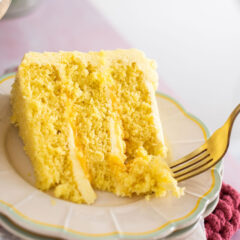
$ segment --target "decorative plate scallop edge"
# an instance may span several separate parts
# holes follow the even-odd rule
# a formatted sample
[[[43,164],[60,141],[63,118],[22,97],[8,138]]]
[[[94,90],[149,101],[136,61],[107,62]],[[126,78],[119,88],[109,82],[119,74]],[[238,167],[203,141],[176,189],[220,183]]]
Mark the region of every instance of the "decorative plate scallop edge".
[[[143,233],[121,233],[117,232],[102,234],[93,234],[81,233],[74,230],[68,229],[64,229],[64,227],[52,225],[45,223],[41,223],[35,220],[29,218],[21,213],[15,209],[9,204],[0,200],[0,211],[8,217],[14,222],[19,225],[22,223],[29,228],[30,230],[30,225],[34,228],[31,228],[34,231],[33,229],[38,229],[38,232],[44,230],[49,233],[50,236],[56,236],[55,233],[56,233],[58,237],[60,232],[62,237],[71,237],[75,239],[93,240],[94,239],[128,239],[147,239],[156,237],[160,235],[163,236],[167,236],[178,228],[185,227],[191,223],[195,222],[204,212],[209,204],[219,193],[221,187],[222,181],[220,172],[223,162],[223,158],[216,166],[211,169],[211,173],[213,180],[213,182],[209,190],[202,196],[198,200],[195,206],[188,214],[181,218],[172,220],[157,228]],[[167,99],[173,103],[184,113],[186,117],[198,124],[205,136],[209,137],[209,132],[206,126],[203,122],[193,115],[185,110],[185,108],[174,99],[174,98],[163,93],[157,92],[157,95],[166,99]],[[1,77],[0,78],[0,84],[6,80],[11,79],[15,77],[15,73],[10,73]]]
[[[35,233],[30,232],[19,226],[18,226],[4,215],[0,214],[0,224],[10,232],[15,235],[22,238],[32,240],[44,240],[49,239],[54,240],[52,239],[54,238],[43,235],[39,235]],[[182,235],[183,232],[184,234],[185,235],[180,237],[183,237],[189,234],[194,231],[199,220],[199,219],[191,225],[185,228],[177,230],[176,232],[172,232],[171,234],[167,236],[167,239],[172,239],[176,237],[176,236],[179,237],[179,233]],[[204,212],[202,217],[205,217],[209,215],[213,210],[216,206],[218,202],[219,198],[219,196],[211,202],[209,204]]]

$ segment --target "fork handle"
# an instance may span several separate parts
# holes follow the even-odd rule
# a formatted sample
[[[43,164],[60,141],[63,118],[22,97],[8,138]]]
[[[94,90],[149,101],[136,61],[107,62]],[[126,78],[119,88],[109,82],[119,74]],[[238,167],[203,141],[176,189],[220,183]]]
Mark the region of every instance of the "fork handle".
[[[229,117],[227,121],[225,122],[228,123],[229,127],[229,136],[230,136],[233,124],[237,116],[240,112],[240,104],[238,104],[232,112]]]

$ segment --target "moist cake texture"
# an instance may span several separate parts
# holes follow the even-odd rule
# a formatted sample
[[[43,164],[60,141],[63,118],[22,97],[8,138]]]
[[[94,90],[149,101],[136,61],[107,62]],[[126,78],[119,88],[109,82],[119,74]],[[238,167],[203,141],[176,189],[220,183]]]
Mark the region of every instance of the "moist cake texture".
[[[25,55],[19,67],[16,79],[11,91],[12,115],[12,121],[19,129],[19,133],[24,143],[26,153],[30,158],[34,167],[37,187],[42,190],[53,189],[55,196],[78,203],[92,204],[96,198],[95,189],[112,192],[119,196],[148,195],[165,196],[169,191],[180,197],[182,191],[178,187],[164,159],[167,153],[167,149],[165,145],[155,95],[158,79],[155,62],[146,58],[142,52],[134,49],[126,50],[105,51],[84,53],[78,52],[48,52],[42,53],[30,52]]]

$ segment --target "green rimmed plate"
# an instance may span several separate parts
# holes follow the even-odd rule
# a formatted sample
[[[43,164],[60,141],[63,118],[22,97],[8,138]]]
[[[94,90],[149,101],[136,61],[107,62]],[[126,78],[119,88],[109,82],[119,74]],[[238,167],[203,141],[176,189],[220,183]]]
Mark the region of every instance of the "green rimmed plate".
[[[0,214],[0,224],[6,229],[13,234],[21,238],[28,240],[53,240],[53,238],[46,237],[42,235],[37,235],[31,232],[29,232],[13,223],[13,222],[6,217],[4,215]],[[172,233],[165,238],[167,240],[173,240],[182,239],[187,237],[191,235],[197,226],[199,219],[198,220],[189,226],[177,230]],[[205,211],[202,216],[204,218],[210,214],[215,208],[219,200],[219,197],[217,197],[210,203],[209,203]]]
[[[139,198],[119,198],[110,193],[98,192],[98,199],[93,206],[80,205],[53,198],[50,193],[44,193],[34,188],[34,174],[29,160],[23,152],[23,146],[16,129],[9,124],[10,107],[9,102],[9,95],[14,78],[14,74],[4,75],[0,80],[0,195],[0,211],[19,226],[35,233],[56,237],[72,239],[147,239],[165,237],[178,229],[187,227],[195,223],[204,212],[210,202],[216,198],[220,190],[222,178],[220,172],[222,162],[210,170],[180,184],[186,188],[186,195],[179,199],[171,197],[147,200]],[[208,135],[207,129],[199,120],[188,113],[172,98],[166,95],[158,93],[157,99],[165,136],[170,150],[169,161],[175,160],[183,156],[202,144]]]

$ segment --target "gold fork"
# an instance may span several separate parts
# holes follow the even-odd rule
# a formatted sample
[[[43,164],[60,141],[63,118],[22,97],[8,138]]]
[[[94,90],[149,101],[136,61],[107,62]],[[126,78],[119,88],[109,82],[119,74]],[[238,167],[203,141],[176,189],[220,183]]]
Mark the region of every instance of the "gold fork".
[[[191,153],[176,161],[168,165],[172,170],[174,178],[179,182],[195,176],[207,170],[212,167],[220,161],[225,154],[228,148],[229,144],[230,137],[232,129],[233,123],[240,111],[240,103],[233,111],[223,126],[215,131],[212,135],[202,146],[195,150]]]

